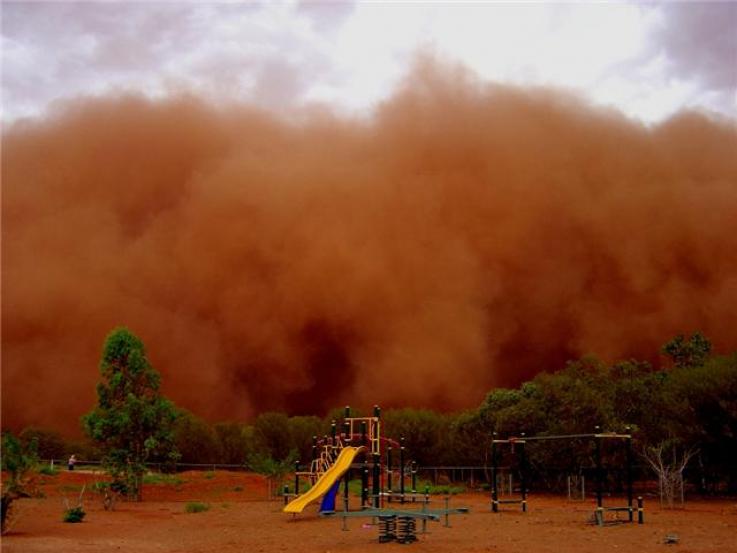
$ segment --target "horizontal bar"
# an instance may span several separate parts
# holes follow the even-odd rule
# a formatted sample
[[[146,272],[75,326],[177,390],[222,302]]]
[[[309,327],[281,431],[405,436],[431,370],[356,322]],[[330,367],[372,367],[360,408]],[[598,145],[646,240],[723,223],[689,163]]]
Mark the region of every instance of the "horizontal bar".
[[[457,507],[459,508],[439,509],[435,509],[425,510],[421,512],[440,515],[451,514],[465,514],[470,512],[470,509],[467,507]]]
[[[379,509],[368,509],[360,511],[326,511],[319,513],[320,516],[353,517],[403,517],[423,519],[434,521],[440,521],[440,515],[434,513],[428,512],[401,510]]]
[[[591,438],[596,436],[596,434],[570,434],[568,435],[558,435],[544,436],[546,435],[539,436],[535,436],[531,437],[525,436],[524,440],[545,440],[562,439],[585,438]]]

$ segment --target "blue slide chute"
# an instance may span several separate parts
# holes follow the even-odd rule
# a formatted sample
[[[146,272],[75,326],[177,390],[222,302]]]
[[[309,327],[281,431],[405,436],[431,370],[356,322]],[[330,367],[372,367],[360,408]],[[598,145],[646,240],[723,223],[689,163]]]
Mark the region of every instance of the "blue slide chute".
[[[335,512],[335,506],[336,498],[338,491],[340,487],[340,480],[337,480],[327,493],[325,495],[322,500],[319,511],[321,513],[330,513]]]

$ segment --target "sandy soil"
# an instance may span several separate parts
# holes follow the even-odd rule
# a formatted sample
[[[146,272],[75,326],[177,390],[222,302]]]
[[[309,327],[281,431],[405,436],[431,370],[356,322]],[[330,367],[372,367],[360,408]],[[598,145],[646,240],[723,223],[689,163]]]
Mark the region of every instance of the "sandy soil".
[[[645,501],[645,525],[623,524],[599,527],[589,523],[594,504],[590,502],[571,502],[558,497],[530,495],[528,514],[523,514],[510,506],[498,515],[490,512],[488,494],[466,494],[451,498],[450,507],[466,506],[472,510],[467,514],[451,515],[449,528],[442,521],[427,523],[428,533],[418,535],[418,541],[410,545],[378,543],[378,529],[369,518],[348,518],[348,531],[342,531],[342,519],[317,517],[317,504],[295,517],[281,513],[282,502],[266,500],[266,483],[261,476],[217,471],[209,473],[184,473],[179,475],[180,482],[145,486],[143,502],[120,502],[114,511],[104,511],[100,498],[95,493],[85,492],[84,504],[87,515],[81,524],[62,523],[64,498],[75,501],[82,483],[90,486],[101,477],[92,473],[62,473],[55,477],[38,479],[38,490],[46,496],[40,499],[24,499],[17,502],[16,518],[10,532],[1,538],[3,553],[66,552],[108,553],[112,551],[159,552],[344,552],[361,553],[410,549],[419,552],[619,552],[623,551],[691,553],[700,552],[737,553],[737,502],[732,500],[688,501],[684,510],[660,510],[655,499]],[[184,507],[191,501],[206,502],[210,507],[206,512],[187,514]],[[429,507],[442,509],[444,501],[436,497]],[[665,544],[666,536],[676,535],[679,543]],[[359,502],[352,498],[355,509]]]

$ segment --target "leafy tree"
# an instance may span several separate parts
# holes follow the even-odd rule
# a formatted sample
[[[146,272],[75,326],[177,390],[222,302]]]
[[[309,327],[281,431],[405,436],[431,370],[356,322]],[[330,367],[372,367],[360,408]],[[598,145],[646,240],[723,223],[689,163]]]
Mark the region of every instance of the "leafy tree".
[[[682,334],[678,336],[663,346],[662,352],[669,356],[677,367],[702,366],[712,349],[711,342],[696,331],[687,342]]]
[[[292,438],[293,444],[298,450],[299,462],[304,465],[309,463],[312,458],[312,437],[317,435],[320,439],[323,434],[323,423],[318,417],[310,416],[296,416],[289,419],[290,434]],[[339,435],[342,431],[342,427],[336,429]],[[338,421],[339,426],[342,421]]]
[[[284,459],[288,457],[293,449],[293,443],[290,426],[289,419],[285,414],[276,412],[267,412],[259,415],[253,423],[253,449],[255,453],[273,459]]]
[[[719,482],[726,480],[729,492],[733,493],[737,487],[737,480],[733,466],[737,451],[737,354],[709,358],[702,366],[681,368],[670,371],[668,379],[663,382],[662,401],[667,410],[661,428],[661,440],[668,440],[685,450],[699,450],[697,457],[699,469],[697,483],[702,491],[718,492]]]
[[[294,445],[292,434],[291,421],[285,414],[276,412],[266,412],[258,416],[253,424],[253,431],[251,447],[246,459],[246,467],[267,477],[268,491],[269,498],[280,490],[281,483],[287,473],[292,471],[298,458],[298,452]]]
[[[214,429],[220,445],[221,457],[222,462],[230,464],[244,464],[249,451],[250,443],[252,442],[253,428],[244,424],[235,422],[227,422],[223,423],[215,423]]]
[[[68,452],[68,446],[63,436],[58,431],[29,427],[24,429],[19,433],[18,437],[26,448],[30,447],[35,441],[36,453],[40,459],[60,459],[65,457]]]
[[[2,434],[2,452],[2,471],[8,475],[7,480],[3,482],[3,488],[0,506],[1,526],[2,533],[6,532],[11,521],[11,512],[12,504],[18,497],[28,497],[26,473],[37,463],[36,441],[32,440],[29,445],[24,447],[23,443],[9,431]]]
[[[661,399],[663,384],[667,374],[663,371],[654,371],[649,363],[632,359],[616,363],[609,372],[613,394],[613,419],[621,426],[629,426],[640,433],[655,426],[664,416]]]
[[[448,418],[434,412],[424,409],[400,408],[402,409],[389,409],[382,414],[382,425],[385,436],[398,441],[402,438],[405,438],[406,461],[414,461],[421,466],[428,466],[441,456],[441,452],[445,449],[445,438],[449,433],[450,422]],[[399,457],[394,457],[396,463]]]
[[[497,412],[517,404],[522,400],[522,396],[519,390],[503,388],[497,388],[489,392],[479,408],[479,414],[483,421],[493,426],[495,416]]]
[[[142,479],[148,460],[167,459],[178,456],[174,444],[173,425],[176,419],[176,413],[173,403],[161,395],[160,388],[160,374],[148,363],[144,343],[129,330],[121,327],[114,330],[107,337],[104,346],[100,366],[104,382],[97,384],[98,406],[82,418],[83,427],[86,434],[101,445],[104,452],[103,465],[113,478],[113,484],[132,499],[140,500]]]
[[[220,443],[214,429],[202,420],[186,409],[177,409],[177,417],[174,427],[174,440],[182,463],[190,463],[211,464],[219,462],[222,457]]]
[[[453,453],[453,457],[444,462],[450,465],[471,465],[490,466],[490,445],[493,437],[492,432],[488,425],[485,425],[478,411],[465,411],[455,416],[451,424],[450,433],[452,440],[452,446],[447,450]]]
[[[250,453],[245,464],[251,470],[267,477],[267,499],[271,499],[279,493],[281,489],[281,485],[286,475],[292,471],[297,460],[297,449],[292,449],[285,458],[275,459],[268,455],[261,453]]]

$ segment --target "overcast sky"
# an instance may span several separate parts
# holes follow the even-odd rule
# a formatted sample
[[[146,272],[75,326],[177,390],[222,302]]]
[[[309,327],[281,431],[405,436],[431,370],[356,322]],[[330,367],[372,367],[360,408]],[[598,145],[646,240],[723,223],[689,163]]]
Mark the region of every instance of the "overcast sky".
[[[687,106],[737,118],[737,2],[588,3],[458,2],[250,2],[246,3],[176,2],[73,3],[69,2],[2,2],[2,117],[5,124],[23,117],[41,115],[55,100],[134,89],[156,98],[181,91],[194,91],[209,98],[245,101],[280,110],[313,102],[326,103],[338,111],[365,113],[393,91],[417,55],[428,51],[444,61],[462,63],[485,80],[530,85],[549,85],[575,90],[597,104],[612,106],[646,122],[656,122]]]

